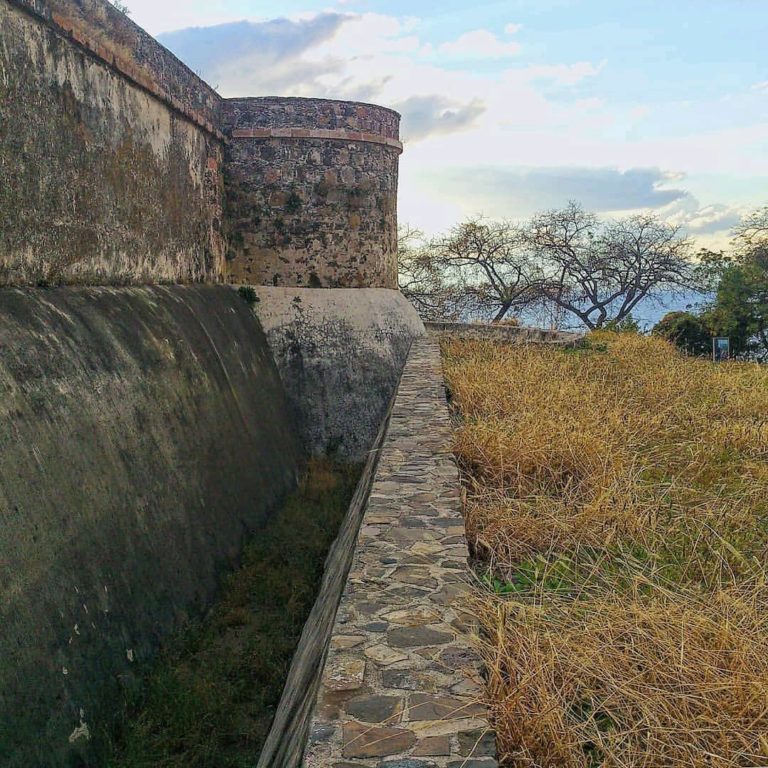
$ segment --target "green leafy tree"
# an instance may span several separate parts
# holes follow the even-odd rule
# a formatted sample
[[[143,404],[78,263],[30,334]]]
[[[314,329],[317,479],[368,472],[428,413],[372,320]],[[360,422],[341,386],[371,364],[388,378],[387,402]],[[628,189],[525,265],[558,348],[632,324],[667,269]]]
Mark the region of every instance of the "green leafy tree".
[[[730,337],[734,354],[762,360],[768,359],[768,206],[747,216],[735,230],[733,255],[727,256],[720,254],[706,254],[702,261],[702,273],[715,283],[715,299],[705,316],[706,321],[716,334]]]
[[[710,355],[712,348],[712,334],[704,319],[690,312],[678,311],[666,314],[653,329],[652,333],[668,340],[690,355],[704,356]]]

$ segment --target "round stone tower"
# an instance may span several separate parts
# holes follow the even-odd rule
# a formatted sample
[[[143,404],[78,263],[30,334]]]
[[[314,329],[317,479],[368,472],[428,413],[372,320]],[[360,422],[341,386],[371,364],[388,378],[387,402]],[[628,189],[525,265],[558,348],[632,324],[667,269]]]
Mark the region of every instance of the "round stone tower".
[[[399,156],[403,150],[399,138],[399,114],[381,106],[317,98],[234,98],[224,102],[224,120],[229,138],[226,168],[228,237],[229,241],[228,278],[231,282],[278,286],[325,288],[397,288],[397,193]]]

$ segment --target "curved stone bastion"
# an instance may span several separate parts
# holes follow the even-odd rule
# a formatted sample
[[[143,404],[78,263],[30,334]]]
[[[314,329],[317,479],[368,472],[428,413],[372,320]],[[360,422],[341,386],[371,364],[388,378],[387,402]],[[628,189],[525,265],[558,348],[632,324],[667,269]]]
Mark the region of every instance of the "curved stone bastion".
[[[318,99],[290,98],[245,98],[225,100],[222,119],[230,139],[226,152],[227,215],[230,221],[229,281],[266,285],[322,288],[397,288],[397,199],[400,116],[392,110],[368,104]]]

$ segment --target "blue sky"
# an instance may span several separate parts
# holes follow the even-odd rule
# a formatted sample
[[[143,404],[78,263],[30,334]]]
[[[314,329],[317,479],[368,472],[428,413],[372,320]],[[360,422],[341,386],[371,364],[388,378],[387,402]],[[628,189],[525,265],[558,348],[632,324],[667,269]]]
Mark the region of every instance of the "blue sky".
[[[344,0],[340,2],[232,0],[213,2],[198,0],[128,0],[135,20],[155,35],[225,95],[312,95],[373,101],[401,110],[407,149],[401,164],[401,220],[435,232],[472,213],[519,218],[574,198],[609,216],[649,207],[688,230],[702,245],[718,246],[726,243],[729,229],[743,212],[768,203],[768,0],[508,0],[504,2]]]

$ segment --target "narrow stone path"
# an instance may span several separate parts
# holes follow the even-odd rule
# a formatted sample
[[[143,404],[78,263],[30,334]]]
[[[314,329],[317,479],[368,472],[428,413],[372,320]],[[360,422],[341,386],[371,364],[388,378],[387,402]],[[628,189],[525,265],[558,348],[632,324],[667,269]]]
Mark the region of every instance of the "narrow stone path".
[[[496,768],[495,741],[487,721],[478,664],[461,610],[465,605],[468,570],[458,475],[450,450],[451,428],[444,391],[439,346],[434,336],[415,340],[400,383],[373,488],[358,539],[353,565],[336,619],[304,764],[306,768]]]

